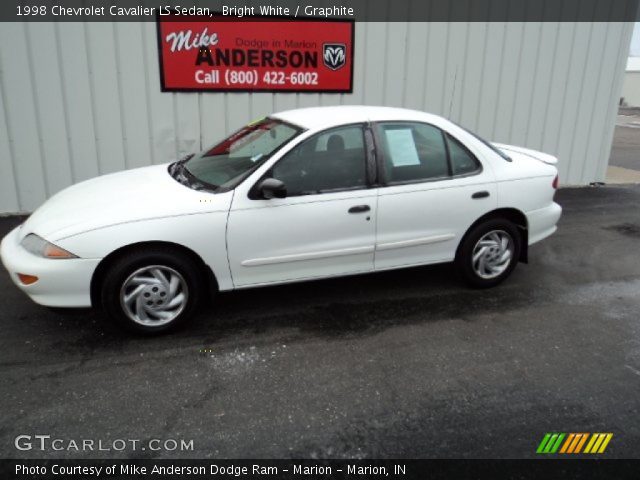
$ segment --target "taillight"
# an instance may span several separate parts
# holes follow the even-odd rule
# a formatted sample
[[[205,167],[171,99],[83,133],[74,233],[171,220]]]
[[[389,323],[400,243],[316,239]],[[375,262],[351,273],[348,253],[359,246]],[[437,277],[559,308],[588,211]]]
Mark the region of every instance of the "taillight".
[[[558,188],[559,181],[559,177],[560,176],[556,175],[552,183],[553,190]]]

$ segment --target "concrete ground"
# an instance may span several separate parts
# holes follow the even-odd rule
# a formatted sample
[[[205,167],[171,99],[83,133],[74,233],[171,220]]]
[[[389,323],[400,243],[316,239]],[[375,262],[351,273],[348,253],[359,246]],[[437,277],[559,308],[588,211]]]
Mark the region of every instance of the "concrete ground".
[[[13,444],[16,435],[48,434],[61,439],[193,439],[194,451],[155,453],[161,457],[283,457],[287,458],[446,457],[532,457],[545,432],[612,432],[614,436],[603,457],[640,457],[640,254],[640,186],[564,189],[556,197],[565,209],[557,234],[530,249],[530,265],[520,265],[505,285],[486,291],[469,290],[459,283],[448,265],[219,295],[217,307],[206,309],[186,330],[172,335],[149,339],[126,336],[90,310],[58,315],[34,304],[11,284],[4,269],[0,275],[0,456],[13,458],[64,457],[77,458],[154,456],[151,451],[99,452],[15,451]],[[5,234],[18,220],[1,219],[0,233]]]
[[[640,183],[640,109],[622,109],[617,118],[609,164],[606,177],[606,183],[610,184],[633,183]]]

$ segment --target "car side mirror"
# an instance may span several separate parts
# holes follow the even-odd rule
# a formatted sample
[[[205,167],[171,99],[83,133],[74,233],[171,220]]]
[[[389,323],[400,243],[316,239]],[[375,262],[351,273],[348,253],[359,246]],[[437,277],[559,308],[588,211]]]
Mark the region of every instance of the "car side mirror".
[[[277,179],[273,178],[266,178],[259,183],[258,189],[264,199],[281,198],[285,198],[287,194],[286,186],[283,182]]]

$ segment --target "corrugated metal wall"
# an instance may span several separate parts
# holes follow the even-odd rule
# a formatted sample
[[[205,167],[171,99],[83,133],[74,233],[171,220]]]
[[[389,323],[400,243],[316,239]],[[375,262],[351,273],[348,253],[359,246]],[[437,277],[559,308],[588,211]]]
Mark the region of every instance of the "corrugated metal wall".
[[[490,139],[539,149],[559,156],[561,180],[565,184],[584,184],[604,178],[613,132],[615,114],[633,23],[356,23],[354,94],[188,93],[160,93],[155,23],[123,23],[0,23],[0,212],[31,211],[52,194],[69,185],[95,175],[167,161],[199,149],[250,120],[280,110],[314,105],[361,104],[404,106],[442,114]]]

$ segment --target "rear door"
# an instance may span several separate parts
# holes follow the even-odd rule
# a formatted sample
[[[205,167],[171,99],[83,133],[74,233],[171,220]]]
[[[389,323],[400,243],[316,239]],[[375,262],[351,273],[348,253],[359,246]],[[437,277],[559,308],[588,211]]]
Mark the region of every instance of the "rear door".
[[[494,177],[489,168],[484,168],[477,156],[450,134],[433,125],[416,122],[381,122],[376,125],[376,139],[382,183],[379,190],[375,263],[376,270],[423,264],[453,261],[457,246],[469,226],[482,215],[496,208],[497,202]]]
[[[373,271],[377,190],[371,187],[368,152],[373,146],[370,132],[365,142],[364,125],[349,125],[322,132],[303,141],[277,162],[263,178],[269,177],[281,180],[287,188],[287,198],[264,199],[253,189],[248,195],[237,191],[234,197],[229,215],[227,237],[229,261],[235,287],[240,287]]]

